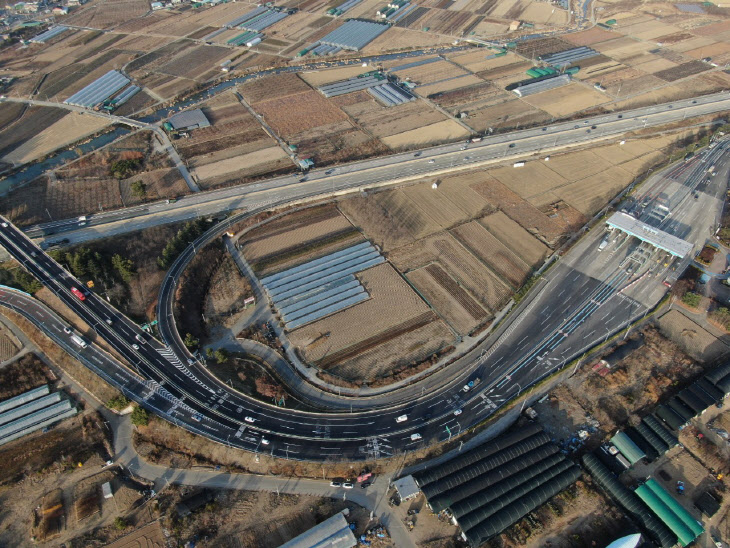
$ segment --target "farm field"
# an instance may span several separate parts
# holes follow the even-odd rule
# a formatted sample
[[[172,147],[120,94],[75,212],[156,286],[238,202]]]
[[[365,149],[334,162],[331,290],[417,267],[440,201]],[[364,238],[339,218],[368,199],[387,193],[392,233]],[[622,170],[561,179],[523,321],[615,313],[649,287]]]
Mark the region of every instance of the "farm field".
[[[222,94],[203,105],[204,112],[212,126],[191,131],[189,138],[174,141],[175,146],[203,187],[209,188],[235,180],[265,175],[292,166],[291,161],[275,140],[266,133],[259,123],[239,101],[233,92]]]
[[[32,138],[65,117],[69,115],[68,111],[50,107],[28,107],[27,109],[18,111],[12,109],[8,120],[9,122],[0,133],[0,156],[6,156]],[[16,115],[23,114],[18,118]]]
[[[101,117],[84,115],[75,112],[71,112],[32,137],[24,141],[14,149],[3,155],[2,160],[17,165],[28,163],[67,145],[71,144],[108,126],[109,121]]]
[[[292,331],[289,335],[290,340],[299,348],[307,362],[318,363],[328,357],[327,362],[333,361],[332,356],[345,351],[352,353],[356,345],[367,342],[368,348],[374,343],[370,339],[374,337],[385,341],[399,331],[409,332],[416,326],[421,327],[425,322],[438,321],[427,305],[408,285],[390,264],[384,263],[365,270],[357,275],[371,298],[363,302]],[[320,344],[312,344],[324,334],[329,334],[325,342]]]
[[[608,102],[606,95],[596,90],[577,83],[571,83],[566,86],[561,87],[528,96],[523,100],[555,117],[563,117]]]
[[[271,272],[283,270],[299,263],[332,253],[340,249],[354,245],[362,240],[362,236],[342,214],[332,205],[304,209],[270,221],[259,227],[248,232],[239,239],[245,256],[254,270],[261,278]]]
[[[96,211],[100,208],[108,210],[162,198],[173,198],[187,194],[189,189],[176,168],[172,167],[167,156],[155,151],[150,132],[137,132],[121,139],[114,144],[70,163],[54,172],[53,177],[43,175],[9,194],[0,204],[0,211],[20,225],[31,224],[59,218],[70,218]],[[115,177],[111,167],[119,160],[135,162],[132,172]],[[138,181],[143,182],[144,196],[136,195],[132,190],[132,183]]]

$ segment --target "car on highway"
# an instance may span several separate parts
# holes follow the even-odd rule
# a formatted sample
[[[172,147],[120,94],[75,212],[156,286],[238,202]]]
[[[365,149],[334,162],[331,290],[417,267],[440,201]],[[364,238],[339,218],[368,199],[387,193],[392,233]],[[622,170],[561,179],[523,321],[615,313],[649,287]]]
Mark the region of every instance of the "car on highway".
[[[510,143],[508,148],[513,148],[517,145],[514,143]]]
[[[622,114],[618,114],[617,118],[622,119],[623,117],[623,115]]]
[[[192,415],[192,419],[196,421],[197,422],[201,422],[203,418],[202,414],[197,413]]]
[[[9,226],[7,222],[2,222],[2,226],[3,228],[7,228]]]
[[[106,318],[105,321],[109,326],[113,325],[113,322],[110,318]]]
[[[330,169],[326,171],[325,170],[325,175],[329,175],[333,173],[334,171],[334,169]]]
[[[144,344],[145,344],[145,339],[139,334],[138,333],[135,337],[135,338],[139,343]]]
[[[414,152],[414,157],[420,157],[422,154],[423,153],[419,151],[415,153]]]
[[[132,347],[134,350],[138,350],[140,349],[139,345],[138,345],[134,343],[133,342]]]
[[[598,127],[596,125],[592,125],[591,128],[591,129],[595,129],[594,130]]]
[[[411,441],[416,441],[422,439],[422,437],[419,433],[415,433],[410,436]]]
[[[354,486],[354,484],[350,482],[346,482],[342,484],[342,487],[346,489],[352,489]]]
[[[408,417],[405,413],[404,415],[399,416],[396,418],[396,422],[399,423],[407,421]]]
[[[427,161],[429,162],[427,163],[431,164],[435,163],[435,160],[433,159],[431,159]]]
[[[261,444],[264,445],[269,445],[270,443],[271,442],[267,439],[263,438],[261,440]]]
[[[331,481],[330,486],[335,487],[341,487],[342,485],[342,483],[338,481]]]
[[[243,419],[247,422],[250,423],[254,423],[256,419],[250,416],[247,416]]]
[[[83,292],[79,290],[79,289],[75,287],[71,287],[71,291],[74,296],[76,296],[79,300],[84,301],[86,298]]]
[[[189,358],[188,357],[187,362],[189,365],[193,365],[195,364],[195,360],[191,358]]]
[[[454,417],[455,416],[459,416],[463,411],[462,409],[458,409],[453,412]]]
[[[72,329],[70,327],[66,326],[65,325],[63,329],[66,334],[70,334],[72,333]]]

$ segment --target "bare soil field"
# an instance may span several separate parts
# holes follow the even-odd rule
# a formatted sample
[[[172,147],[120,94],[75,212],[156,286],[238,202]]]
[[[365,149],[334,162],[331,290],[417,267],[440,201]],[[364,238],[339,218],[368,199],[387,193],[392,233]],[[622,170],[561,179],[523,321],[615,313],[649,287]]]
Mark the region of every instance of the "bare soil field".
[[[194,79],[207,80],[206,76],[218,70],[217,65],[220,61],[229,57],[231,53],[228,48],[213,46],[199,46],[195,48],[187,50],[160,67],[157,72],[168,74],[175,76]]]
[[[484,82],[450,91],[430,94],[428,98],[436,103],[443,108],[447,109],[454,114],[463,111],[470,113],[477,110],[512,100],[514,96],[508,92],[500,89],[488,82]],[[470,122],[467,118],[466,123]]]
[[[387,137],[444,121],[449,121],[442,114],[421,101],[415,101],[389,108],[383,107],[373,99],[368,96],[368,100],[343,107],[344,111],[350,116],[365,130],[379,138]]]
[[[438,81],[432,84],[419,86],[416,90],[419,95],[424,96],[428,96],[434,94],[443,93],[480,84],[484,81],[480,78],[471,74],[467,74],[465,75],[456,77],[452,79],[442,81]]]
[[[287,74],[280,75],[257,79],[238,86],[240,92],[248,103],[254,105],[260,102],[284,98],[294,95],[310,92],[312,88],[296,74]]]
[[[92,181],[65,181],[51,184],[47,176],[43,176],[11,193],[2,203],[0,207],[4,215],[14,222],[22,226],[33,224],[49,220],[47,208],[54,219],[72,217],[98,210],[100,203],[104,208],[113,209],[123,207],[118,180],[109,178]]]
[[[472,185],[473,189],[480,193],[491,203],[500,209],[529,232],[541,239],[548,245],[553,246],[570,231],[570,227],[559,217],[550,217],[533,206],[493,178],[487,176],[484,182]]]
[[[353,227],[345,217],[339,214],[335,208],[330,208],[317,212],[312,212],[313,216],[320,215],[320,220],[308,220],[306,224],[302,226],[290,225],[291,229],[284,231],[278,231],[274,221],[263,227],[267,229],[268,235],[256,237],[253,233],[248,233],[242,243],[247,260],[254,264],[260,261],[303,246],[313,241],[323,239],[335,234],[352,231]]]
[[[403,79],[409,79],[413,82],[420,85],[426,85],[434,82],[466,75],[470,73],[455,64],[445,60],[442,60],[398,71],[398,76]]]
[[[391,330],[378,340],[376,345],[342,361],[338,360],[335,364],[327,369],[328,373],[350,382],[363,382],[381,384],[396,381],[416,373],[419,368],[430,365],[429,361],[442,350],[447,348],[454,336],[443,321],[429,321],[424,325],[411,329],[407,326]]]
[[[613,32],[602,29],[598,27],[594,27],[594,28],[580,32],[567,34],[561,38],[577,47],[580,46],[591,46],[597,43],[606,41],[615,38],[616,36]]]
[[[290,157],[277,145],[228,158],[199,165],[193,169],[192,173],[196,179],[210,184],[213,180],[235,176],[257,175],[273,171],[285,165],[291,165]],[[255,169],[262,165],[262,169]]]
[[[101,4],[84,7],[77,12],[74,12],[64,21],[70,24],[89,27],[104,29],[116,27],[121,22],[140,17],[149,11],[149,4],[144,0],[110,0]]]
[[[346,120],[347,116],[344,112],[332,104],[317,91],[312,90],[301,93],[297,93],[281,97],[258,102],[252,105],[255,110],[261,114],[278,135],[287,138],[292,135],[320,126]],[[300,85],[307,86],[302,81]]]
[[[162,529],[160,521],[154,521],[144,526],[139,528],[108,545],[108,548],[137,548],[142,546],[152,548],[156,548],[164,546],[166,541]]]
[[[5,156],[9,154],[13,151],[56,122],[69,115],[69,111],[48,107],[29,107],[17,121],[6,126],[0,133],[0,156]]]
[[[526,200],[530,200],[535,197],[566,184],[570,181],[576,180],[586,175],[576,174],[567,174],[560,169],[552,169],[552,160],[557,157],[552,154],[550,162],[538,161],[528,161],[521,169],[516,169],[511,166],[500,167],[489,170],[490,175]],[[579,161],[576,165],[583,165]],[[590,174],[595,173],[591,170]],[[567,155],[572,158],[571,154]]]
[[[367,72],[368,68],[357,66],[347,66],[303,72],[298,76],[312,87],[319,87],[331,83],[352,78]]]
[[[469,251],[484,262],[495,273],[502,279],[511,284],[514,289],[519,288],[525,281],[530,271],[530,267],[496,238],[489,233],[483,226],[476,221],[472,221],[454,228],[451,232]]]
[[[482,324],[491,317],[490,313],[481,306],[457,281],[452,278],[437,264],[432,264],[428,266],[412,270],[407,274],[407,278],[434,309],[456,332],[463,336],[467,334],[476,327]]]
[[[541,242],[504,213],[500,211],[482,218],[479,221],[485,228],[505,245],[509,246],[524,262],[534,268],[544,260],[550,250]]]
[[[693,358],[705,362],[710,362],[727,353],[729,349],[723,342],[686,316],[679,310],[673,309],[660,316],[657,321],[658,328],[661,333],[675,342],[677,346]]]
[[[469,126],[480,132],[484,132],[490,127],[494,129],[503,129],[516,128],[518,125],[523,127],[544,122],[551,119],[551,115],[540,109],[536,108],[525,102],[516,98],[499,104],[495,104],[491,106],[470,112],[467,121]]]
[[[592,88],[589,88],[577,83],[572,83],[565,86],[528,96],[523,100],[530,104],[547,112],[555,117],[563,117],[608,102],[606,95]]]
[[[389,260],[402,272],[407,273],[430,263],[437,263],[453,278],[486,308],[492,313],[500,309],[509,298],[511,292],[509,286],[491,273],[482,261],[465,248],[448,232],[440,232],[411,244],[403,246],[388,254]]]
[[[109,121],[101,117],[92,116],[74,112],[70,112],[61,119],[47,127],[9,152],[3,155],[3,160],[16,165],[28,163],[60,148],[78,141],[84,137],[96,133],[109,125]]]
[[[632,182],[635,174],[627,171],[618,166],[614,166],[608,171],[600,172],[576,182],[554,190],[555,194],[587,217],[591,216],[601,209],[609,200]]]
[[[453,120],[443,120],[443,121],[382,138],[381,141],[387,146],[394,150],[400,150],[412,148],[416,148],[430,144],[434,144],[450,141],[468,136],[471,133]]]
[[[358,276],[371,298],[363,302],[297,329],[288,334],[290,339],[300,350],[305,360],[315,363],[332,354],[346,349],[372,337],[380,335],[386,338],[389,331],[425,313],[431,313],[429,308],[387,262],[361,272]],[[325,344],[311,345],[325,333],[330,334]]]
[[[0,132],[4,130],[8,126],[18,120],[22,115],[27,107],[22,103],[3,102],[0,106]]]

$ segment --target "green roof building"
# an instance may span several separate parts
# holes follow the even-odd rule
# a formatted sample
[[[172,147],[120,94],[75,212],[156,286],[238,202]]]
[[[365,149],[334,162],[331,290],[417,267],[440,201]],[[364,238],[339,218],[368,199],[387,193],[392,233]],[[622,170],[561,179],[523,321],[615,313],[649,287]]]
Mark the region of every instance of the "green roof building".
[[[668,526],[671,531],[677,535],[679,541],[682,546],[686,546],[693,542],[696,538],[704,532],[703,527],[655,480],[651,478],[644,484],[638,487],[635,492],[664,523]]]
[[[619,431],[610,441],[629,462],[632,466],[637,462],[646,457],[646,455],[629,437],[624,431]]]

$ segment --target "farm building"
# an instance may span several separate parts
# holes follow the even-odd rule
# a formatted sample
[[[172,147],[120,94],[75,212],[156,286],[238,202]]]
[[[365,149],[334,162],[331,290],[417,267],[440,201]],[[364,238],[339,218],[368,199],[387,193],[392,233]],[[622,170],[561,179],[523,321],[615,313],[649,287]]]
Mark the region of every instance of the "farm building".
[[[308,548],[324,546],[335,546],[338,548],[351,548],[357,545],[357,541],[345,517],[347,510],[344,510],[322,522],[289,541],[281,545],[280,548]]]
[[[82,89],[65,100],[63,103],[90,108],[97,105],[116,93],[129,83],[129,79],[118,71],[111,70]]]
[[[415,96],[396,85],[390,82],[371,87],[369,87],[367,91],[376,99],[386,106],[394,106],[415,100]]]
[[[427,498],[429,506],[436,513],[446,511],[452,516],[452,521],[462,529],[462,538],[472,546],[479,546],[492,538],[566,488],[580,478],[581,470],[564,456],[546,433],[537,424],[531,424],[511,434],[501,436],[421,473],[415,475],[416,481]]]
[[[10,399],[0,402],[0,445],[7,443],[53,424],[68,417],[75,415],[77,411],[70,401],[62,398],[62,392],[49,393],[47,385],[32,390]]]
[[[319,87],[319,91],[326,97],[333,97],[373,87],[382,84],[385,78],[380,72],[375,71],[372,73],[368,73],[342,81],[333,82]]]
[[[654,479],[650,478],[642,485],[636,488],[635,492],[638,496],[651,510],[678,538],[681,545],[686,547],[705,531],[702,526]]]
[[[69,29],[64,26],[56,26],[49,29],[35,37],[30,40],[30,42],[35,43],[43,43],[55,37]]]
[[[570,83],[571,79],[570,74],[562,74],[560,75],[537,81],[533,83],[529,83],[515,87],[512,91],[519,97],[524,97],[566,85]]]
[[[339,311],[368,299],[370,295],[354,274],[383,262],[384,258],[368,241],[356,245],[263,278],[261,282],[281,315],[287,329],[294,329]]]
[[[576,62],[577,61],[595,57],[601,54],[587,46],[582,46],[563,51],[542,56],[539,58],[546,63],[558,67],[563,67]]]
[[[347,50],[358,51],[388,29],[390,25],[352,19],[348,21],[319,40],[321,44],[333,47]]]
[[[168,122],[174,130],[181,131],[209,127],[211,124],[201,109],[195,109],[193,110],[181,112],[171,117]]]
[[[654,542],[663,548],[669,548],[675,545],[677,541],[677,537],[651,510],[643,500],[621,482],[615,474],[592,453],[588,453],[582,457],[582,463],[597,485],[612,498],[617,501],[624,510],[636,523],[640,524]]]
[[[409,475],[393,482],[393,485],[402,501],[406,501],[416,497],[421,491],[413,477],[414,476]]]

